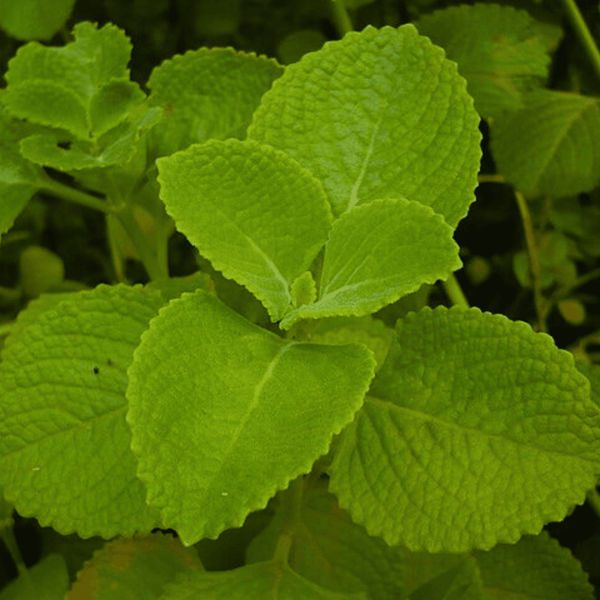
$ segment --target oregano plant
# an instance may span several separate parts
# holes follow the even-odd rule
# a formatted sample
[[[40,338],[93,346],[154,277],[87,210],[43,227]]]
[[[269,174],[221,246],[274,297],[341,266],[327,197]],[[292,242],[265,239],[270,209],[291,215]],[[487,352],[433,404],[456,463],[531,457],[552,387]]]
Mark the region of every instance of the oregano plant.
[[[19,574],[0,594],[2,598],[82,598],[408,599],[412,600],[513,598],[594,599],[594,590],[579,562],[543,529],[549,523],[562,521],[586,499],[598,509],[600,466],[600,377],[594,364],[580,364],[545,331],[548,315],[578,284],[558,276],[555,263],[547,262],[544,281],[530,222],[543,194],[561,199],[595,189],[599,180],[595,137],[583,133],[600,130],[597,98],[548,88],[548,70],[562,30],[555,24],[541,24],[526,12],[497,4],[453,7],[419,16],[411,23],[350,31],[350,19],[366,2],[332,1],[332,16],[341,36],[285,66],[263,55],[226,48],[202,48],[174,56],[153,69],[144,89],[129,73],[132,42],[117,25],[79,22],[65,45],[23,44],[9,62],[0,96],[0,231],[8,248],[17,223],[42,193],[102,213],[114,280],[91,287],[67,279],[59,256],[35,244],[20,256],[22,307],[4,327],[0,368],[0,527]],[[487,180],[513,187],[526,230],[525,270],[515,258],[515,270],[534,291],[535,325],[470,306],[455,276],[465,258],[454,236],[476,198],[484,130],[499,171]],[[64,546],[89,543],[85,562],[68,550],[49,552],[27,569],[14,538],[15,514],[54,530]],[[197,270],[188,276],[170,277],[171,241],[176,235],[197,253]],[[552,236],[571,234],[582,254],[591,242],[558,205]],[[225,569],[211,564],[218,552],[240,552],[241,560]],[[127,274],[132,259],[144,266],[145,278],[137,282]],[[553,297],[548,289],[557,281],[572,286]],[[440,303],[432,291],[441,286],[447,297]]]

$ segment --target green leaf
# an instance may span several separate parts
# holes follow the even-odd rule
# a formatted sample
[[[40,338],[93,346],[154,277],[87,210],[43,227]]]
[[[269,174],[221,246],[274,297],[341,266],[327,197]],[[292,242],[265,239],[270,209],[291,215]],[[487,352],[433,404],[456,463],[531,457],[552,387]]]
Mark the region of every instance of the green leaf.
[[[197,292],[173,301],[153,320],[138,349],[129,372],[130,382],[127,394],[130,404],[128,419],[133,435],[132,447],[139,459],[138,475],[148,487],[148,503],[161,509],[165,525],[176,529],[185,545],[192,544],[205,537],[215,538],[226,528],[242,525],[249,512],[263,508],[276,491],[286,488],[291,479],[309,471],[317,458],[327,452],[333,436],[349,423],[361,405],[373,373],[374,361],[370,352],[361,345],[331,346],[287,341],[250,323],[204,292]]]
[[[459,248],[452,238],[453,230],[442,217],[420,203],[403,199],[399,200],[381,200],[357,207],[346,213],[333,224],[326,247],[318,300],[313,304],[303,306],[286,315],[281,324],[282,328],[287,329],[300,319],[315,319],[332,316],[352,315],[360,316],[372,313],[408,294],[417,290],[425,283],[434,283],[439,279],[445,279],[462,265],[458,255]]]
[[[58,600],[64,597],[69,588],[69,578],[65,562],[62,556],[54,553],[45,557],[39,562],[18,578],[10,582],[0,593],[0,600]]]
[[[397,548],[391,548],[380,539],[369,536],[363,528],[353,523],[345,511],[341,511],[334,498],[324,490],[312,490],[304,495],[300,518],[297,523],[290,552],[289,566],[301,576],[327,589],[339,592],[363,591],[372,600],[396,600],[403,597],[403,552]],[[254,539],[247,552],[248,562],[255,562],[268,559],[274,555],[278,540],[285,526],[285,513],[280,511],[267,528]]]
[[[41,168],[23,159],[19,152],[19,141],[32,133],[32,126],[12,118],[8,115],[4,107],[0,104],[0,236],[12,227],[15,219],[25,207],[40,185],[47,177]]]
[[[244,598],[244,600],[322,600],[369,600],[368,596],[361,592],[349,594],[332,592],[310,582],[293,571],[287,564],[274,561],[270,561],[221,572],[188,572],[181,575],[176,582],[167,585],[161,600],[194,600],[198,598],[205,600],[221,600],[225,598]]]
[[[202,145],[195,145],[170,157],[158,160],[160,195],[177,227],[223,275],[243,285],[263,303],[273,321],[280,320],[293,300],[289,289],[292,282],[307,269],[325,243],[332,219],[330,210],[323,188],[309,173],[283,152],[250,141],[242,142],[233,139],[225,141],[212,140]]]
[[[299,307],[306,304],[312,304],[316,299],[317,295],[316,284],[312,274],[310,271],[306,271],[292,282],[290,289],[290,294],[293,307]]]
[[[177,539],[161,534],[147,536],[130,539],[120,538],[112,541],[99,550],[78,574],[78,578],[65,600],[79,600],[84,598],[92,600],[130,600],[162,598],[161,594],[165,585],[175,579],[179,572],[204,570],[193,549],[185,549]]]
[[[415,24],[420,33],[445,49],[448,57],[458,63],[459,72],[466,78],[469,92],[474,98],[477,111],[483,118],[496,117],[508,110],[515,110],[523,107],[522,94],[544,85],[551,60],[547,50],[544,28],[526,12],[509,6],[479,4],[472,6],[459,6],[437,11],[425,16]]]
[[[464,80],[458,75],[455,64],[445,59],[443,51],[418,34],[411,24],[396,29],[386,27],[380,30],[369,27],[359,33],[350,33],[340,41],[327,43],[321,50],[304,56],[299,62],[287,67],[284,74],[263,98],[248,131],[248,137],[284,150],[314,174],[323,184],[337,216],[357,205],[388,197],[405,197],[430,206],[454,227],[465,214],[474,197],[480,158],[478,118]]]
[[[211,49],[204,48],[169,59],[153,70],[147,85],[152,91],[149,100],[151,106],[165,106],[165,119],[150,134],[151,154],[158,156],[169,155],[194,143],[203,142],[211,138],[224,139],[232,137],[242,139],[262,96],[271,86],[273,81],[283,73],[283,69],[275,60],[249,53],[237,52],[230,48]]]
[[[21,0],[14,2],[8,0],[0,3],[0,27],[10,35],[21,40],[31,40],[36,39],[49,40],[64,26],[72,11],[76,0],[53,0],[49,2],[45,0]]]
[[[483,597],[481,587],[481,582],[475,561],[467,557],[462,560],[455,566],[437,576],[430,579],[416,590],[410,594],[410,600],[479,600]]]
[[[37,319],[19,331],[15,340],[4,348],[0,365],[0,478],[6,496],[23,516],[35,516],[43,526],[50,525],[63,534],[77,532],[81,537],[130,535],[136,531],[148,531],[159,523],[158,514],[145,504],[145,491],[135,474],[135,459],[130,449],[131,435],[125,423],[127,371],[142,332],[163,302],[160,294],[145,292],[139,287],[103,286],[79,293],[40,314]]]
[[[563,519],[574,504],[583,503],[586,491],[594,486],[600,463],[600,409],[590,400],[589,383],[575,368],[572,354],[557,349],[549,336],[534,333],[527,324],[476,310],[440,308],[412,313],[397,323],[398,338],[373,383],[360,414],[342,436],[331,470],[331,488],[344,508],[373,535],[381,535],[389,544],[402,544],[414,550],[461,552],[475,548],[489,549],[499,542],[515,543],[523,533],[538,533],[546,522]]]
[[[597,99],[564,92],[541,90],[524,96],[524,109],[505,116],[495,121],[492,132],[492,149],[498,170],[511,183],[528,195],[550,194],[558,197],[578,194],[592,190],[600,180],[600,138],[589,133],[600,130],[600,107]]]
[[[549,600],[591,600],[595,598],[593,589],[579,563],[568,549],[562,547],[544,531],[539,536],[525,536],[515,545],[499,544],[488,552],[475,552],[474,556],[478,562],[486,598],[493,600],[511,600],[518,598],[525,600],[536,600],[542,598]]]
[[[129,40],[121,30],[110,24],[98,29],[92,23],[80,23],[74,29],[75,41],[63,47],[47,47],[35,42],[22,46],[10,62],[6,78],[8,86],[4,95],[5,106],[12,115],[42,125],[66,130],[77,139],[88,140],[99,137],[108,130],[124,120],[132,106],[140,103],[144,95],[136,84],[129,81],[129,72],[126,67],[130,57],[131,47]]]

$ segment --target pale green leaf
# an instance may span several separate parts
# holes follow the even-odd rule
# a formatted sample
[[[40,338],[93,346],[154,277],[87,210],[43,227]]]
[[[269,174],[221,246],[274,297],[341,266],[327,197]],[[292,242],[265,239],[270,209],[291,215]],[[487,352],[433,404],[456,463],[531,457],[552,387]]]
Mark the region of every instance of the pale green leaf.
[[[225,141],[212,140],[202,145],[195,145],[170,157],[158,160],[160,195],[177,227],[223,275],[243,285],[261,301],[274,321],[280,320],[292,301],[289,288],[292,282],[307,269],[326,241],[332,218],[325,194],[319,182],[285,153],[251,141],[242,142],[232,139]]]
[[[290,290],[291,300],[294,307],[299,307],[306,304],[312,304],[316,299],[317,295],[316,284],[312,274],[310,271],[306,271],[297,278],[291,283]]]
[[[131,51],[131,44],[123,32],[112,24],[99,29],[91,23],[80,23],[74,29],[75,41],[63,47],[47,47],[35,42],[22,46],[10,62],[6,78],[8,85],[2,99],[9,112],[14,116],[28,120],[33,123],[66,130],[77,139],[86,140],[98,137],[124,120],[132,106],[138,104],[145,97],[137,85],[130,82],[127,67]]]
[[[373,535],[381,535],[390,544],[400,543],[414,550],[462,552],[473,548],[488,549],[500,542],[515,543],[523,533],[538,533],[546,522],[563,519],[574,504],[583,503],[586,491],[594,486],[600,463],[600,410],[590,399],[589,383],[575,368],[572,354],[557,349],[549,336],[534,333],[527,324],[476,310],[439,308],[409,314],[397,324],[398,338],[373,383],[362,410],[343,435],[331,470],[331,488],[344,508]]]
[[[290,65],[263,98],[248,131],[248,137],[284,150],[315,175],[323,184],[337,216],[352,207],[385,197],[406,197],[430,206],[454,226],[464,217],[472,200],[480,159],[478,118],[464,80],[457,72],[455,64],[445,59],[443,51],[418,34],[411,24],[395,29],[387,27],[377,30],[370,26],[361,32],[348,34],[341,41],[329,42],[319,51],[305,55],[298,63]]]
[[[69,587],[69,578],[64,558],[57,554],[50,554],[33,566],[24,574],[9,583],[0,593],[0,600],[62,600]]]
[[[312,490],[305,493],[290,552],[289,566],[301,576],[325,588],[340,592],[362,591],[372,600],[397,600],[403,597],[403,553],[397,548],[391,548],[379,538],[369,536],[363,528],[353,523],[345,511],[341,510],[333,497],[324,490]],[[267,560],[274,555],[279,537],[285,524],[285,512],[279,512],[267,528],[254,539],[247,552],[248,562]]]
[[[123,600],[156,599],[160,598],[165,585],[174,580],[177,574],[188,570],[197,571],[203,569],[196,553],[191,549],[186,549],[177,539],[159,533],[154,535],[129,539],[119,538],[103,546],[78,574],[77,579],[65,600]]]
[[[318,300],[310,305],[303,306],[286,315],[281,324],[285,330],[301,319],[316,319],[324,317],[349,315],[360,316],[372,313],[408,294],[417,290],[425,283],[433,284],[440,279],[445,279],[455,270],[462,266],[458,253],[459,249],[452,237],[453,231],[440,215],[421,203],[403,199],[399,200],[381,200],[357,207],[346,213],[333,224],[326,247]]]
[[[543,531],[539,536],[525,536],[515,545],[499,544],[488,552],[475,552],[474,556],[478,562],[486,600],[513,600],[517,598],[524,600],[537,600],[542,598],[546,600],[591,600],[595,598],[593,589],[579,563],[567,549],[560,546],[558,542]]]
[[[237,52],[230,48],[201,49],[171,58],[152,71],[148,84],[152,92],[149,101],[153,106],[165,106],[165,119],[150,134],[151,153],[157,156],[169,155],[194,143],[203,142],[209,139],[243,138],[262,95],[270,88],[273,81],[283,73],[283,69],[275,60],[249,53]]]
[[[450,59],[456,61],[460,73],[466,78],[469,92],[474,98],[476,108],[483,118],[496,117],[507,110],[514,110],[522,107],[522,93],[544,86],[551,60],[547,50],[544,29],[527,12],[498,4],[479,4],[471,6],[457,6],[437,11],[425,16],[415,24],[420,33],[427,36],[435,43],[443,47]]]
[[[327,452],[333,436],[350,422],[361,405],[373,373],[374,361],[370,352],[362,345],[331,346],[287,341],[252,324],[206,293],[196,292],[172,301],[151,324],[135,354],[134,362],[129,370],[130,383],[127,394],[130,404],[128,419],[133,435],[132,447],[138,458],[138,475],[148,487],[148,503],[161,509],[164,524],[175,529],[185,544],[192,544],[205,537],[215,538],[226,528],[242,525],[249,512],[263,508],[276,491],[286,488],[291,479],[309,471],[317,458]]]
[[[4,348],[0,365],[0,480],[6,496],[23,516],[35,516],[43,526],[50,525],[63,534],[77,532],[81,537],[130,535],[136,531],[148,531],[159,523],[159,515],[145,504],[145,491],[135,474],[135,459],[130,449],[131,435],[125,420],[127,379],[126,372],[142,333],[163,302],[159,293],[146,292],[139,287],[102,286],[94,290],[82,292],[39,314],[38,318],[19,331],[15,340]]]
[[[72,11],[76,0],[20,0],[16,2],[12,0],[0,0],[0,27],[10,35],[21,40],[49,40],[64,26]]]
[[[499,118],[494,124],[492,132],[492,150],[499,172],[511,183],[528,195],[549,194],[560,197],[590,191],[600,182],[600,137],[592,133],[600,130],[600,107],[596,98],[549,90],[541,90],[524,96],[524,109]]]
[[[368,596],[361,592],[353,593],[338,593],[327,590],[305,579],[296,573],[287,564],[274,561],[270,561],[221,572],[188,572],[179,576],[175,582],[167,585],[161,600],[218,600],[238,598],[248,600],[369,600]]]

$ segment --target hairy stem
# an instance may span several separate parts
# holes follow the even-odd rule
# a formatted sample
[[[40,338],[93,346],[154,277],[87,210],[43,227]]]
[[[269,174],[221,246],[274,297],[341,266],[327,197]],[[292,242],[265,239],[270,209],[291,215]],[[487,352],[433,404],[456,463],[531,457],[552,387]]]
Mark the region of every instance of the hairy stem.
[[[286,514],[283,527],[275,550],[274,559],[278,562],[288,562],[291,549],[301,518],[302,507],[304,492],[304,478],[302,476],[291,482],[286,498]]]
[[[534,294],[534,298],[538,320],[538,331],[547,332],[546,319],[547,313],[542,292],[541,273],[536,241],[530,213],[523,193],[519,191],[515,191],[515,196],[523,224],[532,281]]]
[[[346,34],[353,31],[353,26],[345,6],[343,0],[331,0],[331,8],[332,20],[337,31],[340,37],[342,37]]]
[[[571,25],[589,57],[596,73],[600,79],[600,53],[592,35],[587,25],[580,12],[575,0],[562,0],[563,6]]]
[[[39,191],[46,192],[58,197],[108,214],[114,211],[108,202],[83,191],[71,187],[55,180],[49,178],[40,184]]]

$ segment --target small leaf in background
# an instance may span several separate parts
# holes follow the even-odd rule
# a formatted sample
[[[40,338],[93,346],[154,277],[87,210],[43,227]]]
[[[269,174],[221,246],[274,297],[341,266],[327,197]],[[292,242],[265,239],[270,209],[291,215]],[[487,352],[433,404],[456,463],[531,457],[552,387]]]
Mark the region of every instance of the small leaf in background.
[[[337,216],[355,206],[382,198],[406,197],[432,207],[454,227],[467,211],[474,198],[480,155],[479,119],[466,89],[466,81],[457,73],[455,64],[445,59],[443,51],[417,32],[411,24],[395,29],[387,26],[380,30],[369,27],[359,33],[350,33],[339,41],[326,43],[321,50],[304,56],[299,62],[288,66],[283,75],[263,97],[248,131],[248,137],[284,150],[321,181]]]
[[[261,301],[274,321],[280,320],[292,301],[289,289],[291,283],[307,269],[326,241],[332,218],[327,198],[319,182],[285,153],[252,141],[231,140],[213,141],[191,147],[170,157],[158,160],[160,195],[177,227],[224,276],[244,286]]]
[[[300,519],[297,523],[290,552],[289,566],[301,576],[325,588],[338,592],[349,592],[362,591],[372,600],[396,600],[403,597],[404,553],[403,548],[392,548],[379,538],[369,536],[363,528],[353,523],[346,512],[339,509],[334,497],[324,490],[312,490],[305,493]],[[285,513],[280,510],[266,529],[253,540],[247,551],[247,559],[249,563],[267,560],[273,556],[284,524]]]
[[[282,329],[287,329],[300,319],[316,319],[333,316],[361,316],[372,313],[408,294],[417,290],[425,283],[433,284],[440,279],[445,279],[462,264],[458,256],[458,246],[452,238],[453,230],[443,219],[430,208],[420,203],[403,200],[381,200],[359,206],[347,212],[334,222],[326,246],[318,300],[312,304],[303,306],[286,315],[281,324]]]
[[[285,64],[296,62],[309,52],[317,51],[322,47],[328,38],[320,31],[316,29],[305,29],[303,30],[295,31],[284,38],[278,47],[277,52],[279,58]]]
[[[370,600],[369,596],[361,592],[353,593],[337,593],[323,588],[311,582],[294,572],[285,562],[269,561],[221,572],[187,572],[178,577],[176,581],[167,585],[160,600],[217,600],[238,598],[248,600]]]
[[[449,59],[457,62],[459,71],[467,80],[468,90],[475,100],[475,106],[482,118],[496,117],[508,110],[514,110],[522,107],[522,93],[544,86],[551,60],[548,53],[549,29],[535,20],[526,12],[509,6],[477,4],[473,6],[458,6],[436,11],[420,19],[415,25],[421,34],[427,36],[436,44],[444,48]],[[554,40],[560,37],[560,28],[554,27]]]
[[[525,535],[517,544],[499,544],[487,552],[476,551],[473,555],[479,565],[485,598],[497,600],[512,600],[516,598],[527,600],[543,599],[548,600],[594,600],[594,591],[580,565],[568,549],[561,547],[557,541],[549,536],[545,531],[536,536]]]
[[[71,13],[76,0],[20,0],[16,2],[9,0],[3,0],[0,4],[0,27],[11,36],[21,40],[49,40],[64,26]]]
[[[410,594],[409,600],[429,600],[433,599],[454,600],[480,600],[482,597],[481,583],[476,563],[468,557],[465,557],[454,566],[440,574],[430,579],[424,584]]]
[[[78,574],[77,578],[65,600],[119,600],[160,599],[165,585],[175,579],[178,573],[189,571],[201,571],[204,569],[193,550],[184,548],[180,541],[169,536],[158,533],[143,537],[137,536],[132,539],[117,539],[108,543],[101,549],[95,553],[93,557]]]
[[[43,526],[50,525],[63,534],[77,532],[81,537],[130,535],[137,531],[148,531],[159,524],[159,514],[146,506],[144,488],[135,475],[135,459],[130,449],[131,435],[125,420],[127,379],[126,372],[142,333],[164,301],[158,292],[151,293],[137,287],[101,285],[94,290],[71,294],[69,299],[44,312],[17,333],[14,340],[4,348],[0,365],[0,478],[6,497],[23,516],[35,516]]]
[[[548,194],[559,197],[591,191],[600,182],[600,137],[590,133],[600,130],[600,106],[596,98],[558,91],[540,90],[523,96],[524,108],[499,118],[494,122],[491,135],[493,155],[499,172],[511,183],[526,194],[533,196]]]
[[[283,73],[283,69],[275,60],[249,53],[237,52],[229,48],[202,49],[171,58],[152,71],[148,84],[152,92],[149,99],[149,105],[164,107],[164,119],[150,134],[150,153],[155,157],[167,155],[186,148],[193,143],[203,142],[209,139],[244,138],[246,130],[263,94],[270,88],[273,81]]]
[[[20,214],[47,176],[41,167],[32,164],[23,158],[19,152],[19,142],[35,130],[34,126],[12,118],[0,103],[0,235],[8,231],[12,226],[16,217]],[[5,96],[0,93],[0,100]]]
[[[70,582],[64,558],[57,554],[52,554],[45,557],[39,562],[27,570],[27,572],[9,583],[0,593],[0,600],[62,600],[69,589]]]
[[[161,509],[164,524],[175,529],[187,546],[205,537],[216,538],[224,529],[241,526],[249,512],[265,507],[270,498],[298,475],[309,472],[314,462],[327,452],[333,436],[350,422],[361,405],[373,373],[374,363],[371,352],[361,345],[330,346],[287,341],[250,323],[207,293],[198,292],[170,302],[152,322],[135,354],[134,362],[129,371],[130,382],[127,394],[130,404],[128,419],[133,435],[132,447],[139,460],[138,475],[147,486],[149,504]]]
[[[316,299],[317,295],[316,284],[312,274],[310,271],[306,271],[293,281],[290,287],[290,294],[292,303],[294,307],[299,307],[303,305],[312,304]]]
[[[19,263],[20,269],[20,280],[23,293],[30,298],[35,298],[42,294],[51,290],[62,283],[64,279],[64,264],[61,258],[46,248],[38,246],[28,246],[21,254]]]
[[[600,410],[590,399],[589,382],[577,371],[571,354],[557,349],[549,336],[534,333],[527,324],[477,310],[439,308],[412,313],[397,323],[398,338],[373,383],[358,418],[343,433],[331,470],[331,489],[356,522],[363,524],[372,535],[381,535],[389,544],[401,544],[413,550],[460,552],[475,548],[488,549],[500,542],[514,543],[524,533],[538,533],[546,522],[562,520],[574,504],[583,503],[586,491],[594,486],[600,463]]]

